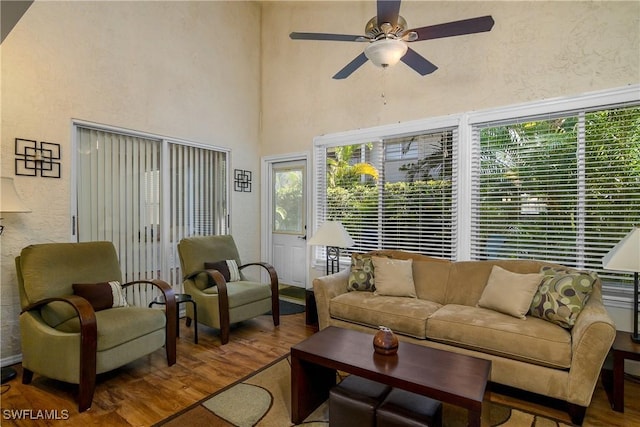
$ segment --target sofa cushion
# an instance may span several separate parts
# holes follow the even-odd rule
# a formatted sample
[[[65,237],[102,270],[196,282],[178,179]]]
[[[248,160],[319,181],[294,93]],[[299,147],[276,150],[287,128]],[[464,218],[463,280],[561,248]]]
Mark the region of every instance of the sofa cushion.
[[[413,259],[413,277],[417,298],[436,302],[444,305],[447,289],[447,285],[451,268],[452,262],[447,260],[437,260],[435,259],[426,261]]]
[[[566,369],[570,368],[572,352],[570,332],[552,323],[533,317],[529,317],[523,320],[488,309],[453,304],[449,304],[436,311],[428,320],[426,334],[428,339],[527,362],[555,368]]]
[[[412,259],[402,260],[372,256],[375,274],[375,294],[382,296],[391,296],[416,298],[416,293],[413,278]]]
[[[587,301],[592,291],[597,278],[596,273],[588,272],[569,272],[565,270],[557,270],[550,267],[542,267],[541,272],[545,275],[542,282],[533,298],[530,308],[531,315],[557,324],[568,329],[572,328],[577,318]]]
[[[541,282],[543,275],[539,273],[520,274],[506,270],[499,266],[494,265],[485,288],[477,305],[484,308],[491,309],[506,314],[523,319],[531,306],[531,302]]]
[[[226,286],[229,305],[229,308],[235,308],[258,301],[271,298],[271,289],[269,285],[264,283],[239,280],[241,281],[229,282]],[[207,295],[217,295],[219,287],[215,286],[207,288],[202,292]]]
[[[482,294],[492,270],[493,266],[497,265],[509,271],[516,273],[539,273],[543,263],[535,260],[493,260],[489,261],[462,261],[452,262],[449,279],[447,286],[446,303],[474,306],[478,303],[479,299]]]
[[[97,331],[98,336],[97,347],[97,351],[104,351],[158,330],[164,329],[165,323],[165,311],[140,307],[122,307],[99,311],[95,313],[96,317]],[[80,331],[79,317],[75,317],[59,325],[56,329],[63,332],[76,333]],[[135,328],[131,328],[132,323],[135,323]]]
[[[332,298],[329,305],[329,309],[331,317],[373,327],[377,329],[379,325],[383,325],[398,333],[424,339],[426,331],[426,323],[428,318],[442,306],[437,303],[421,299],[386,296],[380,296],[365,292],[348,292]]]

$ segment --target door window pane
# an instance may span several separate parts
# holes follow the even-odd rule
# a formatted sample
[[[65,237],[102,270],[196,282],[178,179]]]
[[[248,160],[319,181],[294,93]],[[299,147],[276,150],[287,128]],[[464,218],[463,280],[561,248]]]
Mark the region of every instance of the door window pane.
[[[274,197],[273,230],[275,232],[303,234],[304,220],[303,169],[274,170]]]

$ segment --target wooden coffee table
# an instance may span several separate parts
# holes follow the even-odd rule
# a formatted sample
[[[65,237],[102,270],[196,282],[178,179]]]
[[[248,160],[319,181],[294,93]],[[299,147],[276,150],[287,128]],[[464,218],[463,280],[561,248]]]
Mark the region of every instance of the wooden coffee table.
[[[479,427],[481,422],[481,407],[491,368],[491,361],[400,341],[398,353],[394,356],[384,356],[373,353],[373,335],[336,327],[328,327],[291,348],[291,375],[292,423],[297,424],[302,423],[307,416],[329,397],[329,389],[336,384],[336,371],[338,370],[426,396],[467,409],[469,425]]]

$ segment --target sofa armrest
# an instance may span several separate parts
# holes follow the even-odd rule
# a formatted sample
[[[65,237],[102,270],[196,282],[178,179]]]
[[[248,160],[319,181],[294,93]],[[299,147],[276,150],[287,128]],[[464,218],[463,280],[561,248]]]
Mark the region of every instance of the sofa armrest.
[[[330,318],[329,307],[331,299],[339,295],[347,292],[348,279],[350,274],[350,269],[346,269],[334,274],[320,277],[313,279],[313,284],[314,294],[316,302],[318,315],[319,328],[323,329],[330,326]]]
[[[594,389],[598,380],[601,368],[615,338],[616,328],[603,303],[599,284],[594,289],[587,303],[578,317],[572,331],[572,359],[570,371],[567,401],[586,407],[589,406]]]

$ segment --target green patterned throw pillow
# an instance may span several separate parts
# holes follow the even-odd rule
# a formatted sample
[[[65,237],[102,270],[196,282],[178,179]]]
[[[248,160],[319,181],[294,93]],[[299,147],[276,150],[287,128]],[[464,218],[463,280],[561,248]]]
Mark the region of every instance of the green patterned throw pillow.
[[[372,292],[375,290],[374,269],[373,263],[370,255],[366,255],[353,253],[351,259],[351,269],[347,289],[349,291],[367,291]]]
[[[532,301],[529,313],[533,316],[555,323],[564,328],[571,329],[574,325],[578,316],[586,303],[593,289],[597,276],[594,272],[571,272],[564,270],[557,270],[550,267],[543,267],[540,272],[544,274],[542,282]]]

